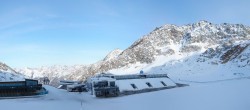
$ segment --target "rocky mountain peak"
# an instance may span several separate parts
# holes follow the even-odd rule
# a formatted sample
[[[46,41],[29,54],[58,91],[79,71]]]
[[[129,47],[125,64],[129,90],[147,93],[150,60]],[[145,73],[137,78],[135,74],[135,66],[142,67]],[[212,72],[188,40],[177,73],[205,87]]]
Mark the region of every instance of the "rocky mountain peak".
[[[102,60],[105,61],[112,60],[118,57],[123,51],[124,50],[116,49],[112,51]]]
[[[4,63],[0,62],[0,72],[4,72],[17,73],[16,71]]]
[[[211,26],[212,24],[212,23],[205,20],[201,20],[201,21],[191,24],[192,25],[198,27],[202,27]]]
[[[0,81],[10,81],[23,80],[24,79],[23,75],[22,75],[18,73],[13,69],[4,63],[0,62]]]

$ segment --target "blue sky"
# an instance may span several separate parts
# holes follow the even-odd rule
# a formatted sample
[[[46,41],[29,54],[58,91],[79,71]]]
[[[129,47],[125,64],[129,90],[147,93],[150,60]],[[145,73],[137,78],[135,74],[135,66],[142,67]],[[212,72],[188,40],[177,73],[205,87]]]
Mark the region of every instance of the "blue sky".
[[[31,67],[48,66],[56,64],[66,65],[83,64],[90,64],[102,59],[111,51],[116,48],[125,49],[131,45],[134,41],[150,32],[157,27],[167,24],[171,24],[182,25],[197,22],[201,20],[206,20],[215,23],[222,23],[226,22],[231,23],[240,23],[250,25],[250,13],[249,8],[250,4],[250,0],[0,0],[0,61],[4,62],[12,67],[18,68],[23,67]]]

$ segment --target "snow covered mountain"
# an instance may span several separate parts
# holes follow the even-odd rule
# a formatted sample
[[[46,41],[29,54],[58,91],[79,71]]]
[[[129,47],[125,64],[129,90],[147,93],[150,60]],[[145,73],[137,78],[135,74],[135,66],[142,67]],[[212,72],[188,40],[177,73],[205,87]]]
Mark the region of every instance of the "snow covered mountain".
[[[153,68],[159,67],[158,69],[163,70],[164,69],[169,73],[197,73],[190,71],[205,72],[210,69],[204,65],[215,65],[216,70],[226,69],[225,67],[233,69],[237,68],[240,70],[248,70],[250,65],[250,46],[249,48],[250,40],[250,30],[248,26],[237,24],[213,24],[206,21],[200,21],[200,22],[183,26],[167,25],[155,29],[154,31],[138,40],[130,47],[121,54],[120,58],[124,60],[122,64],[129,65],[119,69],[112,70],[109,72],[122,74],[126,73],[132,73],[137,72],[142,69],[151,73],[157,71]],[[186,66],[184,69],[182,65]],[[221,66],[226,66],[224,67],[218,68]]]
[[[0,62],[0,81],[10,81],[23,80],[24,78],[24,76],[18,73],[13,69],[4,63]]]
[[[47,77],[50,79],[52,85],[57,85],[57,83],[61,80],[68,80],[70,74],[78,74],[83,73],[86,67],[85,65],[76,65],[72,66],[60,65],[53,65],[55,66],[50,66],[48,67],[44,66],[40,68],[30,68],[14,69],[20,73],[24,74],[25,76],[29,78],[36,79],[40,78]],[[75,79],[81,79],[76,77],[75,77]]]
[[[29,68],[17,70],[19,72],[31,77],[38,76],[47,76],[53,79],[56,78],[64,79],[83,80],[92,75],[101,72],[108,72],[116,74],[130,74],[137,73],[141,70],[143,70],[147,73],[168,73],[174,76],[183,77],[193,73],[198,75],[202,73],[214,74],[224,77],[228,75],[239,76],[243,76],[249,73],[250,67],[250,27],[240,24],[230,24],[226,23],[220,24],[215,24],[205,21],[201,21],[196,23],[182,26],[170,25],[165,25],[154,30],[147,35],[144,36],[135,42],[128,48],[123,51],[119,50],[113,51],[102,60],[94,64],[88,65],[64,66],[60,66],[44,67],[35,69]],[[222,71],[226,71],[229,73],[227,74],[218,74]]]
[[[122,50],[118,49],[116,49],[114,50],[107,55],[104,59],[104,61],[109,61],[117,58],[122,52]]]

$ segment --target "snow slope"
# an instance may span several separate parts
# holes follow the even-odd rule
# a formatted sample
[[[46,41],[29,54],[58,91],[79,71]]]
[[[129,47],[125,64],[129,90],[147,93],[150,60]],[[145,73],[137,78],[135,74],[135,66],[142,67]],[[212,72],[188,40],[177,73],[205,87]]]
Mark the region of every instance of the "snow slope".
[[[143,110],[249,110],[250,108],[250,96],[249,98],[250,88],[249,90],[250,77],[247,78],[233,79],[232,80],[213,82],[203,83],[199,83],[189,82],[190,86],[180,88],[170,89],[159,91],[147,93],[138,94],[120,97],[110,98],[97,98],[93,97],[87,93],[80,94],[78,93],[70,93],[63,90],[58,89],[48,86],[44,87],[50,91],[48,95],[31,98],[7,99],[0,99],[1,109],[6,110],[14,110],[18,109],[25,110],[81,110]]]
[[[4,63],[0,62],[0,81],[13,81],[20,80],[24,80],[24,76],[18,73],[13,69]]]

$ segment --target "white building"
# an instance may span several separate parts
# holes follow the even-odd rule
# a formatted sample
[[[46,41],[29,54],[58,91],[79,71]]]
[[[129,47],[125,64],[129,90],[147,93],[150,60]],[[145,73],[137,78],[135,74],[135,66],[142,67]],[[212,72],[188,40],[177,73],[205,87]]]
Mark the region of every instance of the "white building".
[[[103,97],[110,96],[115,96],[119,94],[121,95],[125,95],[138,93],[154,91],[159,90],[172,88],[178,86],[166,75],[168,74],[142,74],[124,75],[120,75],[104,74],[100,74],[98,75],[88,79],[87,83],[88,87],[91,91],[92,94],[98,97],[101,96],[105,96]],[[117,88],[118,90],[118,91],[116,90]]]

